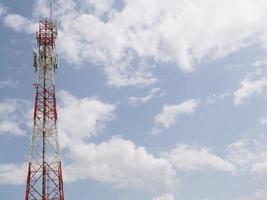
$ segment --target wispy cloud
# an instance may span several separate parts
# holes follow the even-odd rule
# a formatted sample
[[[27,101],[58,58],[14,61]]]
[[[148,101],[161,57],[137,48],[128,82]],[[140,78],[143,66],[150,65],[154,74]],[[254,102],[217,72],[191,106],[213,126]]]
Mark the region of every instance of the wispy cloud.
[[[265,116],[260,119],[260,123],[263,125],[266,125],[267,123],[267,115]]]
[[[0,16],[1,16],[5,14],[6,14],[7,10],[7,7],[5,6],[1,3],[0,4]]]
[[[18,85],[18,81],[17,80],[7,79],[5,80],[0,81],[0,88],[14,88]]]
[[[175,124],[178,117],[184,115],[190,115],[194,113],[197,106],[202,102],[198,99],[192,99],[183,102],[179,104],[170,105],[168,104],[164,105],[161,112],[157,115],[154,118],[155,127],[151,130],[151,134],[158,134],[162,132],[162,128],[169,128],[169,127],[174,125]]]
[[[245,100],[253,96],[254,95],[258,95],[262,93],[267,85],[267,81],[265,78],[261,78],[257,80],[250,80],[246,78],[240,84],[240,88],[236,90],[233,94],[234,98],[234,104],[238,106],[239,105],[243,104]]]
[[[239,172],[245,171],[246,173],[250,173],[254,179],[256,183],[256,188],[254,194],[248,195],[239,200],[261,200],[265,198],[267,193],[267,183],[266,179],[267,175],[267,160],[266,162],[267,154],[267,147],[266,149],[267,140],[266,136],[262,135],[251,139],[244,138],[229,145],[227,149],[228,153],[227,159],[234,164],[237,168]]]
[[[232,95],[232,92],[229,90],[221,94],[213,94],[207,97],[205,102],[209,104],[213,104],[228,97]]]
[[[141,96],[137,97],[138,96],[132,96],[128,98],[128,103],[131,105],[137,106],[138,105],[143,104],[148,102],[154,98],[163,96],[165,92],[160,89],[162,88],[152,88],[149,93],[145,96]]]
[[[174,195],[172,194],[168,194],[170,193],[157,197],[153,198],[153,200],[175,200]]]

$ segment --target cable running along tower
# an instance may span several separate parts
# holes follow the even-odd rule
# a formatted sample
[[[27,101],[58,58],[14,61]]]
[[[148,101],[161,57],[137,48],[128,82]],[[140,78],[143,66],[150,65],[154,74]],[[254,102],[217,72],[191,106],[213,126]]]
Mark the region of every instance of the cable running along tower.
[[[37,81],[35,84],[36,93],[35,100],[33,129],[29,164],[28,168],[28,172],[26,190],[25,200],[64,200],[63,183],[59,147],[59,142],[57,130],[57,113],[56,108],[55,85],[54,78],[56,68],[57,70],[58,58],[54,51],[55,47],[55,41],[57,37],[57,22],[52,20],[52,5],[50,2],[50,17],[44,19],[39,22],[39,30],[36,34],[38,53],[34,53],[33,58],[33,63],[37,76]]]

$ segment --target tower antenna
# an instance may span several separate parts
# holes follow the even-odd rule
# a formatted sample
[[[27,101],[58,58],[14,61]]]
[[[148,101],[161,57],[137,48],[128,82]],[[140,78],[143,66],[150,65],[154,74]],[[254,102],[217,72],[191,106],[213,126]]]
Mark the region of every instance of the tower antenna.
[[[55,72],[57,68],[58,62],[57,56],[55,52],[55,42],[57,38],[57,22],[52,20],[52,1],[50,0],[50,19],[45,18],[39,22],[39,29],[36,36],[38,52],[34,53],[33,65],[37,74],[37,80],[35,84],[35,90],[36,90],[33,122],[33,128],[31,146],[26,189],[25,200],[64,200],[63,183],[62,169],[61,164],[59,142],[57,126],[57,113],[56,100],[55,77]]]

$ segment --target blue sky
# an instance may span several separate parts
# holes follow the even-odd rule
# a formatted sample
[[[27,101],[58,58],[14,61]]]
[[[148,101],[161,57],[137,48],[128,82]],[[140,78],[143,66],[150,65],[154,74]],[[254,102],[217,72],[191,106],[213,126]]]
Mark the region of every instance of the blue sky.
[[[165,0],[100,0],[59,0],[54,2],[54,17],[59,21],[59,37],[57,43],[57,52],[60,58],[60,64],[56,76],[56,81],[59,117],[59,129],[65,185],[65,198],[85,200],[92,199],[137,200],[265,200],[267,193],[267,139],[266,135],[267,117],[266,89],[267,83],[266,59],[267,33],[265,22],[267,15],[267,3],[262,0],[228,0],[221,2],[209,0]],[[24,198],[26,174],[32,124],[32,114],[34,91],[33,84],[36,78],[32,64],[32,52],[35,48],[35,35],[38,20],[48,15],[46,1],[42,0],[24,2],[12,0],[0,0],[0,58],[1,62],[0,87],[0,199],[17,199]]]

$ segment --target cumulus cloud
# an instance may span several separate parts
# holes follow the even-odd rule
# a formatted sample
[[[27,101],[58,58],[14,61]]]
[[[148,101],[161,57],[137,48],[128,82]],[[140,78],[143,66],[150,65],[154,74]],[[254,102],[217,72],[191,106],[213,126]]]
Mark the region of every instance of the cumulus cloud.
[[[115,188],[127,188],[143,190],[168,192],[173,190],[177,185],[178,180],[176,170],[181,170],[166,156],[158,155],[148,153],[145,147],[138,146],[132,141],[123,139],[117,136],[105,141],[98,143],[89,142],[86,140],[98,134],[108,121],[114,119],[115,106],[110,104],[104,103],[98,99],[86,98],[78,98],[65,91],[62,91],[58,93],[60,101],[59,113],[62,123],[59,127],[61,133],[61,141],[65,150],[64,156],[67,160],[64,169],[64,178],[68,182],[91,179],[100,182],[109,183]],[[197,165],[197,161],[188,162],[188,170],[194,170],[212,168],[216,170],[222,170],[223,167],[227,168],[227,164],[223,160],[208,152],[203,152],[203,157],[207,156],[211,161],[207,165],[203,160],[201,168]],[[187,108],[177,110],[182,113],[191,113],[193,109]],[[212,162],[217,162],[217,165],[212,165]],[[231,166],[228,166],[230,172]]]
[[[16,31],[18,32],[22,31],[28,33],[33,33],[37,31],[38,25],[33,23],[33,22],[26,18],[18,14],[7,14],[4,18],[4,25],[8,27],[12,28]]]
[[[253,81],[251,81],[247,79],[243,80],[240,85],[240,88],[236,90],[233,94],[234,98],[234,104],[236,105],[240,105],[244,103],[245,99],[247,99],[253,96],[254,95],[258,95],[262,93],[267,85],[267,81],[265,78],[261,78],[261,79]]]
[[[138,147],[131,141],[123,139],[119,137],[112,137],[110,140],[99,143],[85,142],[90,138],[98,134],[108,121],[114,119],[115,106],[93,98],[78,98],[65,91],[60,91],[58,95],[60,102],[59,110],[60,120],[59,128],[61,144],[65,150],[65,158],[67,158],[67,163],[64,168],[65,180],[68,182],[91,179],[101,182],[109,183],[116,188],[132,188],[152,191],[161,190],[165,191],[172,190],[175,184],[176,173],[169,162],[164,158],[158,158],[152,154],[149,154],[144,147]]]
[[[164,105],[162,111],[157,115],[154,118],[155,127],[152,129],[151,133],[154,134],[159,134],[162,130],[162,128],[168,128],[176,123],[177,118],[182,115],[190,115],[194,113],[196,108],[200,104],[200,100],[198,99],[193,99],[182,102],[181,104],[169,105],[168,104]]]
[[[116,106],[103,102],[95,98],[78,98],[66,91],[61,91],[58,93],[59,103],[59,113],[60,117],[59,128],[61,139],[62,148],[74,141],[80,142],[79,141],[84,139],[88,139],[96,135],[104,126],[105,128],[105,123],[111,120],[115,117],[114,113],[116,109]]]
[[[64,149],[63,153],[64,163],[64,175],[66,182],[71,182],[91,179],[99,182],[108,183],[115,188],[126,188],[143,190],[166,193],[171,192],[176,188],[179,182],[177,175],[177,171],[182,170],[201,170],[210,169],[228,171],[234,171],[231,165],[218,156],[214,155],[204,148],[196,148],[188,146],[179,145],[168,153],[156,155],[148,152],[146,148],[137,145],[132,141],[116,137],[98,143],[90,142],[86,140],[98,134],[108,121],[114,119],[114,113],[117,107],[95,98],[79,98],[66,91],[61,91],[58,93],[59,101],[59,113],[61,120],[59,127],[61,143]],[[1,184],[21,184],[25,178],[26,168],[22,165],[9,164],[0,166],[0,180]],[[7,102],[0,107],[0,113],[13,114],[16,110],[16,100],[13,103]],[[192,109],[178,109],[183,113],[191,113]],[[157,198],[172,198],[171,196],[165,195]],[[14,175],[10,174],[12,170],[18,179],[13,179]]]
[[[20,126],[17,122],[9,121],[1,121],[0,126],[0,133],[7,133],[15,135],[21,135],[25,132],[20,128]]]
[[[194,68],[194,64],[220,58],[238,50],[249,43],[251,37],[265,31],[262,25],[266,10],[266,3],[259,0],[253,2],[249,0],[243,1],[239,0],[234,2],[229,0],[217,3],[215,3],[211,0],[196,1],[170,0],[165,1],[155,0],[144,1],[140,0],[135,1],[129,0],[124,1],[124,4],[121,9],[116,9],[116,2],[109,0],[101,1],[102,3],[91,0],[82,1],[82,7],[85,8],[81,15],[77,14],[77,10],[74,6],[71,11],[72,15],[68,14],[67,21],[63,21],[62,32],[64,33],[62,41],[68,41],[60,44],[63,53],[70,62],[80,61],[89,60],[95,63],[100,63],[105,66],[109,84],[118,86],[152,84],[155,80],[153,74],[149,73],[149,67],[144,67],[139,61],[148,60],[152,60],[152,63],[175,63],[182,71],[192,71]],[[69,44],[75,44],[76,53],[67,51]],[[103,12],[108,16],[103,18]],[[93,8],[93,11],[88,9],[88,7]],[[127,83],[127,79],[132,80]]]
[[[196,64],[222,58],[246,46],[259,41],[266,47],[267,30],[263,24],[266,17],[267,2],[260,0],[239,0],[235,1],[227,0],[214,3],[213,0],[188,1],[182,0],[168,0],[164,1],[158,0],[127,0],[120,2],[113,0],[81,0],[77,2],[72,0],[60,0],[55,3],[55,14],[61,23],[58,45],[58,49],[62,57],[72,63],[93,63],[98,66],[103,66],[107,76],[107,83],[114,86],[145,85],[151,85],[157,81],[152,69],[159,64],[174,63],[180,69],[187,72],[194,70]],[[17,16],[11,16],[9,21],[17,17],[18,24],[12,25],[15,30],[21,30],[21,24],[29,23]],[[35,10],[47,12],[44,0],[37,0]]]
[[[25,164],[18,165],[14,164],[3,164],[1,165],[0,166],[0,186],[1,184],[8,185],[13,185],[24,184],[25,182],[27,170],[27,165]]]
[[[82,0],[83,5],[85,5],[89,12],[92,13],[97,16],[101,16],[106,13],[110,13],[115,2],[115,0]]]
[[[61,142],[65,150],[64,156],[67,160],[64,168],[65,180],[68,182],[91,179],[100,182],[109,183],[115,188],[128,188],[146,190],[155,192],[156,191],[168,192],[173,190],[177,184],[178,180],[176,170],[181,170],[168,158],[170,157],[148,153],[145,147],[138,146],[132,141],[123,139],[117,136],[105,141],[98,143],[89,142],[86,140],[98,134],[108,121],[114,119],[115,106],[110,104],[104,103],[98,99],[86,98],[78,98],[65,91],[58,92],[60,102],[59,113],[62,123],[59,127],[61,134]],[[207,156],[211,161],[207,165],[204,160],[201,167],[197,165],[197,161],[188,162],[188,170],[195,170],[211,168],[221,171],[223,167],[227,168],[227,163],[207,151],[208,152],[203,152],[203,157]],[[190,108],[178,110],[184,113],[189,113],[193,111]],[[212,162],[217,162],[217,165],[212,165]]]
[[[26,113],[28,113],[29,109],[29,102],[23,100],[15,99],[8,99],[6,100],[0,101],[0,135],[7,134],[19,136],[23,135],[25,132],[23,126],[28,116]]]
[[[163,96],[164,94],[164,92],[159,88],[152,88],[149,93],[145,96],[141,96],[137,97],[138,96],[132,96],[128,98],[128,102],[131,106],[132,105],[136,106],[141,104],[146,103],[154,98]]]
[[[172,195],[174,194],[165,194],[165,195],[153,198],[153,200],[175,200],[174,196]]]
[[[76,150],[83,146],[83,142],[100,132],[102,128],[104,128],[106,123],[114,118],[114,112],[116,108],[115,106],[101,101],[95,98],[78,98],[65,91],[61,91],[58,93],[59,101],[59,114],[61,119],[59,124],[60,142],[67,153],[62,156],[68,157],[74,146]],[[29,124],[29,118],[32,117],[32,107],[27,101],[16,99],[11,99],[0,102],[0,134],[6,134],[21,135],[25,132],[22,127],[31,127],[31,121]],[[0,184],[21,184],[25,182],[26,175],[24,176],[27,170],[24,165],[6,164],[2,164],[0,167]]]
[[[220,157],[213,154],[209,151],[209,149],[202,147],[202,148],[194,146],[184,145],[178,145],[176,148],[167,153],[162,154],[172,163],[172,165],[178,170],[195,170],[212,169],[222,171],[228,171],[234,173],[236,169],[234,165],[228,161]]]
[[[131,141],[122,139],[118,137],[113,137],[108,141],[97,144],[92,143],[75,145],[70,149],[70,154],[74,161],[73,163],[65,168],[65,173],[69,180],[69,181],[73,181],[77,179],[93,179],[102,182],[111,183],[116,188],[132,188],[153,191],[161,190],[165,191],[172,190],[174,186],[176,176],[176,172],[172,168],[171,164],[164,158],[158,158],[153,155],[148,153],[144,147],[138,147]]]

